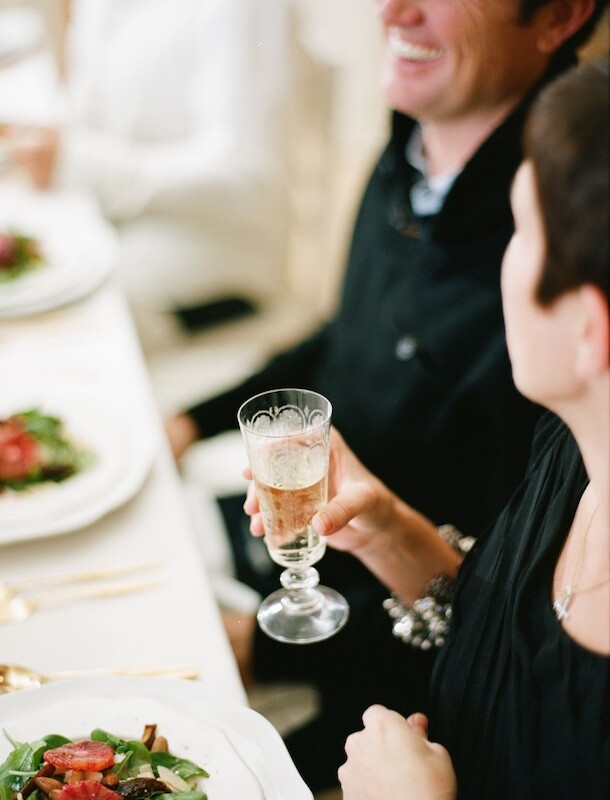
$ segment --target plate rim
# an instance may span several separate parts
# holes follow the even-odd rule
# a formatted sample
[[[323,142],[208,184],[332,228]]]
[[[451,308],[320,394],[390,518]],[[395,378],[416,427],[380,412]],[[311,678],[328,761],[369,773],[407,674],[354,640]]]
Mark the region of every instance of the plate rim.
[[[39,687],[0,695],[0,715],[3,727],[46,705],[57,705],[59,709],[63,700],[96,697],[100,699],[149,699],[166,706],[196,722],[203,722],[193,709],[206,705],[206,715],[214,718],[215,725],[233,739],[237,738],[249,748],[251,758],[243,760],[252,769],[251,759],[255,761],[267,774],[256,774],[265,793],[265,800],[286,800],[286,791],[290,791],[290,800],[315,800],[298,772],[279,733],[268,720],[255,710],[225,696],[201,682],[169,678],[138,677],[107,675],[84,677],[50,682]],[[245,737],[238,726],[254,729],[255,739]],[[95,728],[95,720],[90,726]]]

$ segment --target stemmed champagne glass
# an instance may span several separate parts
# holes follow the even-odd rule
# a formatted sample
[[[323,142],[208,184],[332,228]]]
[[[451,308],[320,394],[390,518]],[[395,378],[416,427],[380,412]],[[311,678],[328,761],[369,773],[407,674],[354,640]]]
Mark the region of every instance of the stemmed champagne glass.
[[[265,534],[265,542],[272,560],[286,568],[280,577],[282,588],[268,596],[260,605],[257,616],[260,627],[271,637],[283,642],[308,643],[326,639],[341,629],[347,620],[349,611],[347,601],[337,592],[319,584],[319,574],[312,565],[322,559],[327,542],[312,529],[311,521],[316,512],[327,503],[331,413],[331,403],[319,393],[298,389],[279,389],[256,395],[244,403],[238,411],[238,419],[255,485]]]

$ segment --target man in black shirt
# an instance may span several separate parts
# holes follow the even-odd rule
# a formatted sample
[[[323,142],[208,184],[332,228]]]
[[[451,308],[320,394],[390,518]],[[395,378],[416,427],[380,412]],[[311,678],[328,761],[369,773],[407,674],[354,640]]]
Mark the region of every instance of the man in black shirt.
[[[497,514],[523,475],[538,410],[514,389],[505,344],[499,281],[501,258],[513,230],[508,191],[521,157],[521,128],[532,94],[567,66],[606,0],[462,0],[381,0],[377,3],[388,41],[383,83],[393,114],[392,136],[369,181],[356,222],[342,296],[335,318],[309,340],[275,357],[265,368],[235,388],[197,406],[167,424],[176,455],[192,440],[236,427],[236,409],[249,396],[277,386],[298,386],[318,391],[331,399],[334,423],[366,466],[407,502],[439,524],[450,522],[466,533],[479,533]],[[321,717],[287,738],[288,750],[313,790],[334,784],[346,734],[358,727],[361,713],[374,701],[405,712],[422,708],[434,653],[410,648],[393,638],[380,600],[386,595],[380,584],[348,555],[329,550],[318,566],[323,581],[346,594],[352,611],[346,628],[333,639],[304,648],[272,642],[245,620],[237,630],[252,638],[252,669],[257,680],[308,680],[321,689]],[[241,575],[264,594],[278,587],[277,574],[257,576],[247,563]]]

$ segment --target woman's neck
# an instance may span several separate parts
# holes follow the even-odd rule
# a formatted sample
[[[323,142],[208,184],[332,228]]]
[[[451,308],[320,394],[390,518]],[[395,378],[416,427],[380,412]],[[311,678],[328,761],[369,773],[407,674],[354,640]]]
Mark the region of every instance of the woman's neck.
[[[582,498],[567,541],[556,569],[554,586],[555,592],[564,591],[569,562],[574,563],[574,553],[582,548],[582,558],[576,583],[569,615],[562,623],[567,633],[581,645],[599,654],[610,656],[610,379],[606,379],[584,400],[575,401],[571,406],[557,411],[571,429],[580,450],[590,482]]]
[[[556,410],[570,428],[575,438],[584,462],[587,473],[590,479],[592,492],[595,496],[598,508],[597,517],[604,522],[610,536],[610,374],[606,374],[602,380],[584,397],[561,409]]]

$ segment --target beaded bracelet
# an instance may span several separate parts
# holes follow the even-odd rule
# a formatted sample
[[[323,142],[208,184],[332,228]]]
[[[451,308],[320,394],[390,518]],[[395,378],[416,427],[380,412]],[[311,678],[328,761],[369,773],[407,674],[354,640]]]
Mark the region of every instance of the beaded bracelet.
[[[413,647],[423,650],[442,647],[449,628],[452,612],[451,599],[454,581],[444,574],[434,578],[426,585],[423,596],[414,601],[413,606],[407,606],[394,594],[383,602],[383,606],[393,620],[392,629],[394,635]],[[452,525],[444,525],[438,528],[438,532],[442,539],[461,555],[465,555],[472,547],[475,541],[474,537],[465,536]]]

